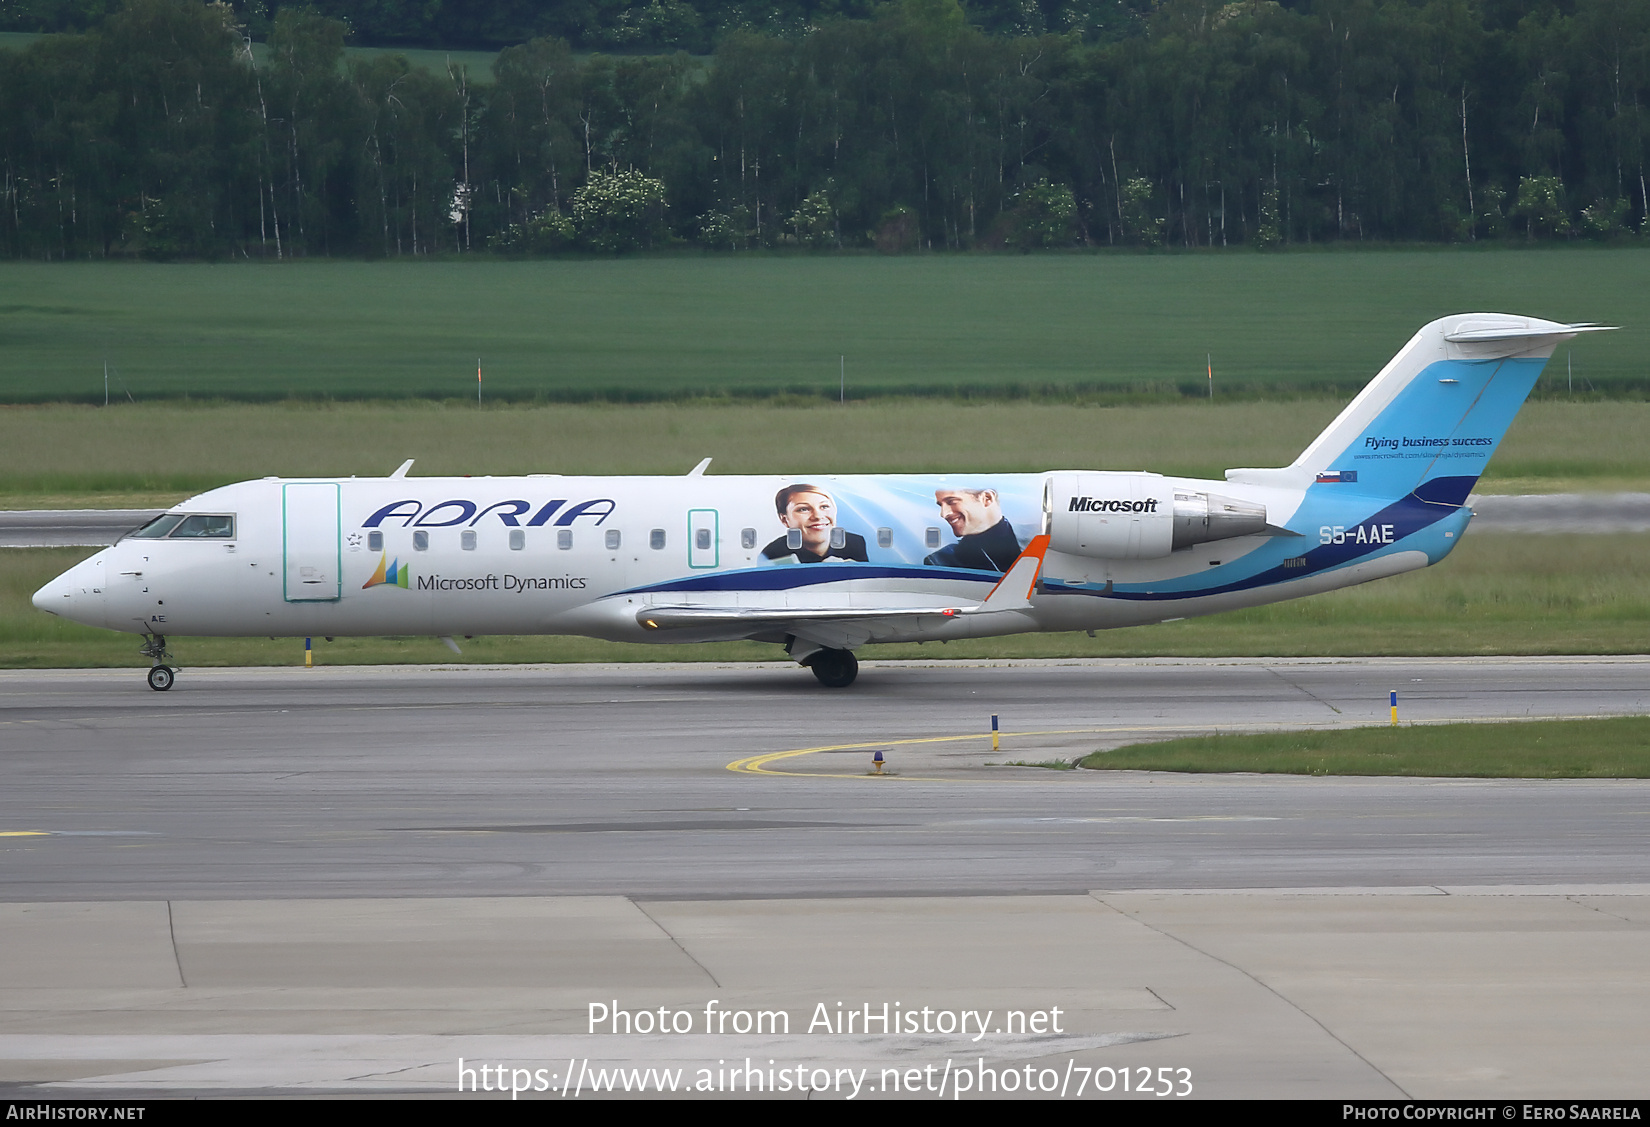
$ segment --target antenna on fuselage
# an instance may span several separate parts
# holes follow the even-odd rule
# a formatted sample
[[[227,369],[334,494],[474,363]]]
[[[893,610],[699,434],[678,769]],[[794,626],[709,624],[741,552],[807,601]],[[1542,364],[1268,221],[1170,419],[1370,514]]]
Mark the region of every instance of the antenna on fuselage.
[[[392,479],[399,478],[404,478],[414,463],[415,459],[410,458],[405,461],[393,472],[388,476]]]
[[[689,471],[686,476],[703,476],[713,459],[710,457],[706,457],[699,462],[694,468]]]

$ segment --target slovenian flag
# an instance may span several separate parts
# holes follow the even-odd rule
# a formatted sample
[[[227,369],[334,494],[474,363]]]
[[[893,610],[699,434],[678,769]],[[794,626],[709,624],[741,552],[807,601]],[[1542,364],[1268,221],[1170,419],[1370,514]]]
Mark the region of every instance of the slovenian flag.
[[[1316,475],[1316,483],[1322,484],[1331,483],[1357,483],[1357,471],[1336,471],[1322,472]]]

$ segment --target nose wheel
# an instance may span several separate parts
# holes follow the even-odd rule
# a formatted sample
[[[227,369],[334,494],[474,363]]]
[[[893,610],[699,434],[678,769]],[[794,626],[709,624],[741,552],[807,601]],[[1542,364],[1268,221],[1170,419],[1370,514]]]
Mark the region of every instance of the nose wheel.
[[[172,656],[167,648],[165,636],[146,634],[139,652],[143,655],[151,658],[153,664],[147,675],[148,684],[154,691],[165,691],[171,688],[175,680],[176,670],[166,663]]]

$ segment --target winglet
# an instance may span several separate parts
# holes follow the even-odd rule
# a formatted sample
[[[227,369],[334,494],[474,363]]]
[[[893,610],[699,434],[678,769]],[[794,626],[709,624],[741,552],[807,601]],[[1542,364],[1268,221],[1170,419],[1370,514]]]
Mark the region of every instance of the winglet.
[[[404,478],[414,463],[414,459],[409,458],[405,461],[393,472],[389,476],[391,479]]]
[[[968,609],[967,614],[989,613],[1007,610],[1025,610],[1031,608],[1031,596],[1035,589],[1051,538],[1046,533],[1033,538],[1003,577],[978,607]]]

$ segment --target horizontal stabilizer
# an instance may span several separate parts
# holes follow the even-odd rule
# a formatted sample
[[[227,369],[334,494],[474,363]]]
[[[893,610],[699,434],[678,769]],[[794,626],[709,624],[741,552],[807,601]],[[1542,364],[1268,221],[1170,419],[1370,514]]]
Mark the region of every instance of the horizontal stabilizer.
[[[1568,338],[1583,333],[1615,330],[1617,326],[1589,323],[1582,323],[1562,325],[1544,322],[1533,325],[1520,325],[1504,323],[1488,324],[1468,321],[1453,331],[1446,333],[1443,339],[1452,343],[1470,343],[1515,340],[1553,336]]]

